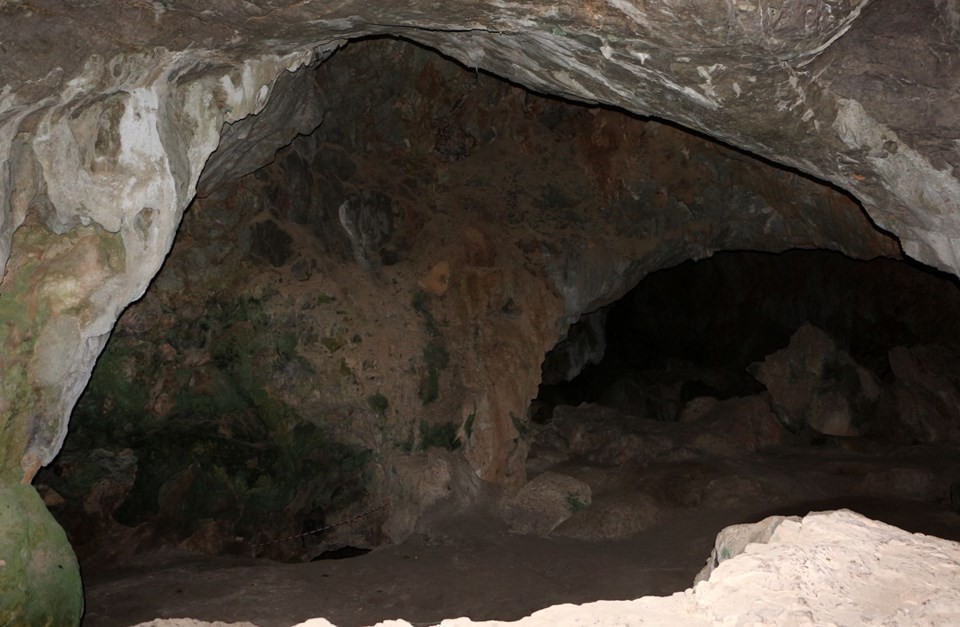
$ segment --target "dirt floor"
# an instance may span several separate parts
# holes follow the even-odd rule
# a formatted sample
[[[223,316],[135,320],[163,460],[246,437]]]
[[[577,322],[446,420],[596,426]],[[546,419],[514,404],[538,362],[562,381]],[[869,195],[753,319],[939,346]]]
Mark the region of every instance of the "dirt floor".
[[[747,498],[732,507],[678,510],[658,525],[624,540],[593,542],[561,537],[522,536],[510,533],[489,502],[467,512],[432,516],[425,528],[402,545],[386,547],[358,557],[298,564],[285,564],[249,558],[202,556],[171,547],[137,556],[133,563],[104,570],[85,568],[87,612],[83,624],[87,627],[124,627],[155,618],[189,617],[206,620],[248,621],[262,627],[287,626],[311,617],[323,616],[342,627],[373,624],[382,619],[402,618],[424,626],[448,617],[467,616],[474,619],[516,619],[549,605],[668,594],[688,588],[709,554],[716,534],[730,524],[756,521],[772,514],[802,514],[845,507],[908,530],[960,541],[960,515],[947,509],[946,503],[923,502],[897,497],[846,495],[852,467],[858,474],[887,466],[889,459],[868,461],[860,454],[842,451],[789,450],[745,460],[741,466],[773,478],[785,477],[779,496],[767,492]],[[949,465],[949,452],[931,457]]]

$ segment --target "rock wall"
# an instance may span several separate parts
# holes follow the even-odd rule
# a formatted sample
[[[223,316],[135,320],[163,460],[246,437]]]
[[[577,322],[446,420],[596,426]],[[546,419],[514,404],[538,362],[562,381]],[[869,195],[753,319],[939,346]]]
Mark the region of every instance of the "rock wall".
[[[315,61],[314,51],[281,56],[269,55],[227,69],[205,60],[158,51],[151,53],[119,55],[108,62],[95,54],[61,92],[39,102],[18,102],[17,94],[6,101],[5,130],[13,136],[5,166],[0,259],[5,260],[5,274],[0,289],[5,351],[0,363],[4,375],[0,390],[0,408],[9,417],[0,431],[4,476],[29,480],[40,466],[49,462],[60,448],[72,408],[121,310],[141,295],[163,262],[207,156],[217,147],[221,126],[261,110],[279,73]],[[185,73],[193,80],[177,83]]]
[[[103,237],[123,240],[125,269],[109,269],[79,292],[84,314],[45,334],[49,316],[31,314],[19,334],[38,338],[40,345],[0,365],[5,374],[2,405],[11,417],[2,434],[6,477],[29,477],[59,449],[70,410],[111,325],[124,304],[140,295],[166,251],[204,163],[218,142],[221,126],[261,109],[269,99],[273,83],[284,70],[317,61],[348,38],[380,33],[401,34],[435,46],[470,66],[487,69],[544,92],[665,117],[831,181],[859,196],[875,222],[897,234],[909,255],[944,269],[957,270],[956,151],[950,96],[957,86],[956,25],[950,3],[924,2],[905,15],[893,1],[831,2],[800,7],[743,3],[730,10],[696,4],[665,7],[627,4],[538,6],[522,3],[487,11],[481,3],[458,3],[439,10],[375,8],[352,2],[328,3],[321,7],[267,0],[227,11],[217,2],[194,6],[87,4],[65,8],[55,4],[6,3],[2,10],[4,37],[13,60],[3,68],[2,143],[3,164],[0,259],[6,260],[5,317],[70,309],[78,284],[70,277],[48,273],[44,294],[25,294],[14,285],[39,265],[18,227],[34,222],[43,225],[36,247],[51,251],[65,229],[103,228]],[[71,365],[63,373],[32,362],[46,345]],[[53,42],[70,40],[77,46],[69,50]],[[4,340],[22,347],[22,336]]]
[[[483,480],[519,486],[525,479],[529,406],[540,382],[540,362],[573,319],[626,293],[647,271],[728,248],[775,249],[820,245],[860,256],[897,253],[895,242],[875,230],[848,196],[670,126],[602,108],[577,106],[533,94],[406,42],[382,39],[350,45],[294,83],[277,84],[281,113],[263,112],[266,120],[292,119],[295,128],[318,127],[279,151],[269,165],[236,180],[250,154],[237,148],[212,157],[213,169],[200,182],[205,194],[185,216],[177,242],[148,294],[125,312],[74,417],[74,432],[58,465],[38,479],[68,502],[57,510],[80,545],[92,539],[92,530],[147,524],[163,536],[196,548],[229,551],[236,536],[252,541],[299,533],[389,502],[384,529],[395,540],[403,537],[438,494],[471,489],[457,478],[460,458]],[[251,141],[278,131],[256,125],[258,117],[228,133]],[[374,524],[354,534],[354,544],[378,544],[383,540]],[[316,549],[295,543],[272,554],[289,558]],[[821,213],[815,224],[804,216],[811,206]]]
[[[474,68],[482,68],[547,94],[670,120],[832,182],[855,195],[876,224],[899,237],[908,256],[955,273],[960,272],[957,153],[958,23],[954,2],[923,0],[906,12],[893,0],[713,4],[709,3],[494,3],[460,0],[439,6],[384,6],[351,0],[318,4],[278,0],[231,3],[117,3],[107,0],[68,4],[40,0],[0,4],[0,29],[5,61],[0,71],[0,288],[0,415],[0,483],[28,482],[61,448],[69,415],[117,318],[126,305],[141,296],[169,250],[184,210],[193,197],[204,165],[218,145],[222,155],[209,175],[210,185],[251,168],[278,143],[317,120],[277,116],[292,128],[278,133],[255,124],[223,128],[265,108],[283,72],[315,64],[349,39],[379,34],[404,36],[436,48]],[[643,224],[648,241],[611,249],[578,224],[560,241],[566,256],[531,244],[513,255],[540,257],[551,285],[564,304],[557,326],[543,326],[533,343],[541,353],[568,320],[613,297],[648,270],[727,246],[775,248],[833,242],[855,254],[889,252],[893,245],[863,235],[853,211],[824,211],[851,204],[838,193],[803,203],[805,181],[772,177],[794,194],[791,211],[767,212],[765,175],[748,194],[729,197],[709,215],[690,208],[695,198],[665,194],[637,207],[649,217],[620,225]],[[507,452],[516,439],[509,413],[536,377],[525,373],[540,360],[516,327],[510,334],[498,329],[495,336],[519,356],[502,375],[520,374],[514,391],[478,398],[479,446],[468,456],[485,478],[521,477]],[[624,198],[652,198],[637,181],[619,188],[620,174],[642,170],[631,150],[643,144],[640,134],[619,133],[609,111],[595,113],[582,151],[604,203],[618,188]],[[456,156],[462,136],[448,125],[446,154]],[[368,241],[360,236],[350,244],[359,263]],[[720,190],[744,189],[736,180],[712,179]],[[341,222],[361,232],[348,204]],[[464,383],[489,390],[488,374]],[[441,263],[429,283],[442,285],[446,270]],[[553,147],[526,143],[530,155]],[[651,138],[678,132],[662,125]]]

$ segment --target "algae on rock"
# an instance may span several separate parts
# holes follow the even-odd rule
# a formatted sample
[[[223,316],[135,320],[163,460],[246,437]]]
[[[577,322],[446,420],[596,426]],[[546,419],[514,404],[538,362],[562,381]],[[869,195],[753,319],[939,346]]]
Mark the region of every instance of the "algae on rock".
[[[31,625],[55,627],[78,625],[83,611],[83,594],[78,563],[64,532],[51,515],[33,487],[26,485],[0,486],[0,554],[3,558],[0,570],[0,625]]]

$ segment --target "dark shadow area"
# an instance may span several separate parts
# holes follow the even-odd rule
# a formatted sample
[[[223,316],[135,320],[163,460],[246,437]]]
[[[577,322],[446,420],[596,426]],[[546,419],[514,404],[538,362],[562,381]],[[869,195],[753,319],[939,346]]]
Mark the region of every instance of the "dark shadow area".
[[[531,405],[532,420],[539,426],[528,460],[528,476],[556,483],[559,474],[584,506],[551,533],[596,541],[628,537],[696,511],[708,519],[730,509],[747,508],[750,517],[847,508],[903,528],[955,539],[960,536],[960,353],[960,291],[954,279],[893,259],[854,260],[829,251],[794,250],[779,255],[731,251],[650,274],[617,303],[583,317],[544,359],[540,395]]]
[[[767,388],[748,372],[751,366],[784,347],[803,324],[813,324],[832,338],[836,346],[888,384],[894,377],[887,354],[897,346],[937,345],[953,351],[960,347],[960,289],[955,278],[914,263],[890,259],[854,260],[832,251],[795,250],[784,253],[724,252],[698,262],[691,261],[651,274],[620,300],[572,325],[567,339],[545,357],[538,409],[541,422],[549,415],[550,404],[596,403],[620,409],[627,413],[664,420],[677,420],[685,403],[700,396],[725,399],[759,393]]]

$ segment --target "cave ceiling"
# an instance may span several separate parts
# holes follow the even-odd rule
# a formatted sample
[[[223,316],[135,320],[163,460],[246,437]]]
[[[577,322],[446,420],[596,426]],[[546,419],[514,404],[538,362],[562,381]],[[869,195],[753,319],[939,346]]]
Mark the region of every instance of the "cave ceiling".
[[[306,63],[352,38],[378,34],[400,35],[433,47],[472,67],[482,68],[536,90],[586,102],[600,102],[673,121],[833,182],[857,195],[877,224],[898,234],[908,254],[937,267],[956,271],[958,252],[949,235],[957,230],[957,116],[953,114],[958,93],[958,14],[952,3],[932,0],[912,4],[908,13],[897,1],[843,0],[792,2],[609,2],[514,3],[450,2],[444,4],[336,2],[82,2],[5,2],[0,8],[6,61],[1,72],[5,136],[56,111],[73,110],[89,99],[120,89],[146,88],[167,91],[172,81],[181,88],[192,79],[275,54],[291,65]],[[223,111],[226,121],[238,113]]]
[[[275,107],[292,70],[318,65],[351,39],[380,35],[399,36],[435,49],[471,68],[487,71],[541,93],[584,103],[597,103],[672,122],[831,183],[855,196],[878,227],[897,236],[908,257],[960,274],[960,198],[957,101],[960,88],[960,16],[952,1],[928,0],[905,6],[892,0],[756,1],[735,2],[615,0],[603,2],[266,2],[90,1],[69,3],[0,1],[0,165],[0,262],[6,268],[0,312],[15,324],[1,338],[16,350],[4,357],[0,409],[11,417],[0,433],[4,478],[15,464],[26,480],[59,449],[71,409],[121,310],[143,294],[169,250],[184,211],[199,189],[253,170],[295,135],[315,129],[320,119]],[[281,132],[249,115],[270,110],[287,121]]]

